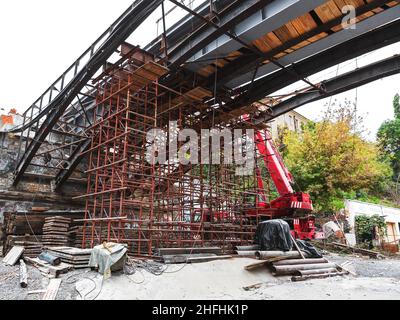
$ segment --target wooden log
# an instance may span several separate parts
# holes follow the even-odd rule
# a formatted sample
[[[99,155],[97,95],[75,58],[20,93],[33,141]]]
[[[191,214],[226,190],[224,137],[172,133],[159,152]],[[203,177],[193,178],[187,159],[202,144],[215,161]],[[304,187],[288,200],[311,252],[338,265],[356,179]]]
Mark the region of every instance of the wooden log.
[[[20,285],[22,288],[26,288],[28,285],[28,276],[27,269],[26,265],[22,259],[20,261]]]
[[[293,243],[296,248],[296,249],[299,253],[302,259],[305,260],[306,258],[303,253],[300,249],[297,243],[292,234],[291,233],[291,238]]]

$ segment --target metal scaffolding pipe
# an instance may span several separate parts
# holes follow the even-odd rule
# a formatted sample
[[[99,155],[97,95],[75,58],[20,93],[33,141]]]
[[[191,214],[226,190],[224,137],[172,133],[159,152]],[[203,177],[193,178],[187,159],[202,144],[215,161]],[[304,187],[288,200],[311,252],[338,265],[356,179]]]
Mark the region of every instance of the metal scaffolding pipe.
[[[273,264],[276,266],[293,265],[312,264],[323,263],[321,264],[328,263],[328,260],[324,258],[319,258],[317,259],[305,259],[307,260],[301,259],[297,259],[287,260],[276,262]]]
[[[337,272],[337,269],[335,268],[322,268],[324,269],[319,269],[303,270],[299,270],[298,273],[299,276],[303,276],[319,274],[329,273],[333,273]]]
[[[329,263],[323,264],[317,263],[319,264],[304,264],[300,265],[282,266],[272,266],[272,270],[274,274],[279,275],[293,275],[302,270],[314,270],[332,268],[336,268],[336,265],[333,263]]]
[[[260,246],[258,245],[251,245],[247,246],[235,246],[234,249],[236,251],[245,251],[260,250]]]
[[[235,253],[236,254],[239,256],[250,256],[255,257],[257,252],[258,251],[240,251],[236,250]]]
[[[300,258],[300,254],[298,252],[294,251],[285,252],[281,251],[257,251],[256,253],[256,257],[261,260],[264,260],[276,257],[285,257],[296,258]]]

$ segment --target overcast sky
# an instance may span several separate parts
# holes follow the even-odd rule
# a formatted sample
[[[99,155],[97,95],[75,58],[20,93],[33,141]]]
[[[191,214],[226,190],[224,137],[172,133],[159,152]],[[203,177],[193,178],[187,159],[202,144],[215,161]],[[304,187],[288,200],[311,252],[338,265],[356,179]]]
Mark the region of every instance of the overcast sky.
[[[65,1],[43,0],[14,0],[12,1],[0,1],[0,106],[2,114],[14,106],[21,113],[32,104],[67,67],[131,4],[133,0],[120,0],[116,1],[102,0],[71,0]],[[358,104],[360,112],[365,115],[366,125],[370,131],[369,138],[373,139],[380,124],[385,120],[393,117],[392,103],[393,97],[400,89],[400,76],[397,75],[362,87],[358,89]],[[148,22],[136,31],[128,40],[133,44],[139,44],[143,46],[157,36],[157,26],[155,22],[160,16],[160,9],[150,17]],[[400,53],[400,45],[398,44],[359,59],[358,66]],[[310,104],[297,110],[313,120],[318,120],[329,99]],[[326,76],[333,77],[337,71],[336,67],[310,78],[314,81],[322,81]],[[355,60],[341,66],[339,73],[353,69],[357,66]],[[356,90],[339,95],[338,99],[343,100],[346,96],[353,101],[356,96]],[[177,17],[182,15],[182,11],[176,10],[170,15],[169,24]],[[172,6],[167,2],[167,10]],[[295,84],[294,88],[303,85]]]

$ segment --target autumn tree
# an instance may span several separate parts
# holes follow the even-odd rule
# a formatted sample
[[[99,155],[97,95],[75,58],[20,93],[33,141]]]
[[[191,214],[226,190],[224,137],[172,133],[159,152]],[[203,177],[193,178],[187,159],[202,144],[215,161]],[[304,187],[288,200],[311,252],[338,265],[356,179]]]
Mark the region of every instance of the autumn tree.
[[[343,199],[348,198],[353,198],[368,194],[376,194],[383,191],[385,183],[392,173],[390,165],[380,159],[378,146],[363,139],[361,127],[362,119],[356,116],[356,110],[347,104],[343,107],[328,110],[322,121],[315,123],[310,123],[304,127],[302,133],[291,132],[286,129],[283,140],[285,146],[284,153],[285,161],[295,178],[299,190],[310,193],[318,210],[329,211],[335,211],[343,207]]]

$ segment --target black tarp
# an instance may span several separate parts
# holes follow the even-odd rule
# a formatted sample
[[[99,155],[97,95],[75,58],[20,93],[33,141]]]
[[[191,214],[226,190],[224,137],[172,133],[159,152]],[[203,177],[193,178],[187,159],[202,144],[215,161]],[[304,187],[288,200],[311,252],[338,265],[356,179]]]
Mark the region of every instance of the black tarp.
[[[301,240],[296,240],[296,242],[302,252],[306,253],[308,258],[323,258],[322,254],[311,244],[309,242]]]
[[[273,220],[265,221],[259,224],[256,233],[254,243],[260,245],[260,251],[291,251],[293,246],[291,238],[290,227],[284,220],[277,219]]]

